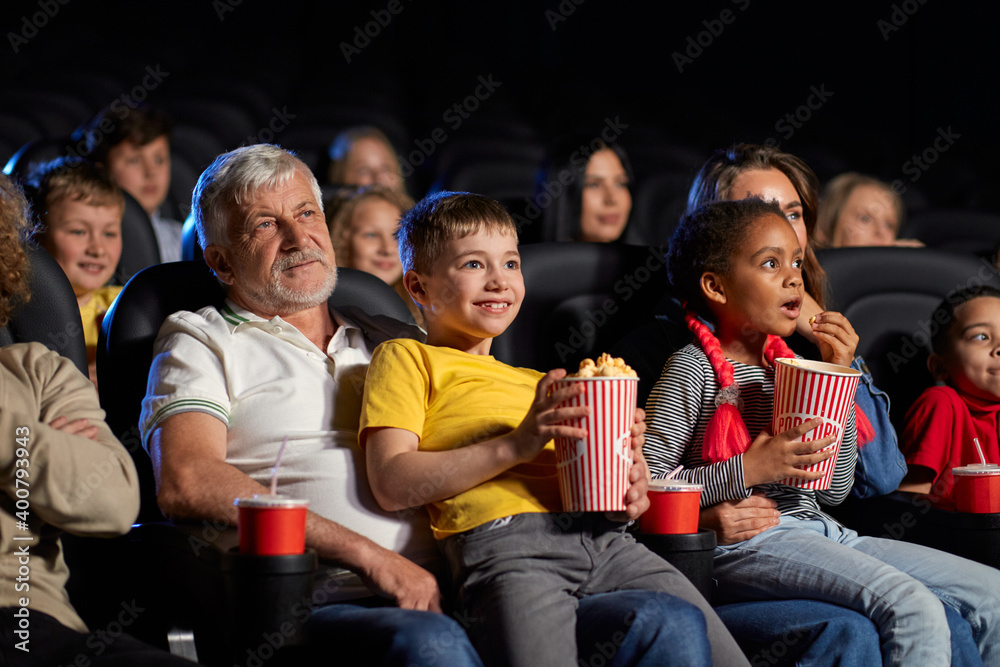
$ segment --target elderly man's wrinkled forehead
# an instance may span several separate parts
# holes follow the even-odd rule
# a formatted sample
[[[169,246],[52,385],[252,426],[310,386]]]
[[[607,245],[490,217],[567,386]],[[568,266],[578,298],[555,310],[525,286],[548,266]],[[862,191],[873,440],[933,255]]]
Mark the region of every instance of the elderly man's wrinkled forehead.
[[[247,231],[246,226],[255,218],[266,211],[265,201],[283,197],[286,192],[292,197],[296,189],[302,191],[291,206],[297,210],[307,207],[313,207],[322,214],[323,204],[319,185],[310,171],[300,167],[276,176],[254,187],[247,187],[236,194],[227,207],[230,236],[234,238],[241,236]]]

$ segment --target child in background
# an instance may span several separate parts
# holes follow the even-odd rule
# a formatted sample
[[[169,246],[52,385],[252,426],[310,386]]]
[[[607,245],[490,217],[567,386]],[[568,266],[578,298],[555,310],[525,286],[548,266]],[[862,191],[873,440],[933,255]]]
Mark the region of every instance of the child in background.
[[[79,158],[60,158],[40,166],[28,176],[28,190],[34,211],[40,222],[39,242],[57,261],[69,279],[79,304],[88,356],[90,380],[96,384],[96,351],[100,326],[103,316],[123,287],[108,285],[122,253],[121,225],[125,205],[122,193],[103,168]]]
[[[819,449],[835,441],[833,436],[802,444],[800,437],[823,422],[815,418],[780,434],[770,434],[776,358],[794,356],[781,339],[795,331],[803,296],[802,251],[793,229],[776,203],[753,199],[712,203],[685,216],[673,236],[668,258],[671,286],[689,310],[687,321],[697,341],[671,356],[647,403],[648,438],[645,450],[655,475],[684,464],[681,478],[704,484],[702,506],[749,497],[756,487],[775,500],[781,515],[780,523],[747,540],[717,547],[714,566],[720,602],[772,599],[805,598],[836,603],[867,615],[879,629],[884,664],[950,665],[950,635],[945,610],[933,591],[967,618],[986,664],[1000,660],[996,623],[1000,614],[1000,574],[992,568],[915,544],[857,535],[822,512],[818,503],[837,504],[850,492],[857,452],[854,414],[849,416],[830,489],[816,491],[775,484],[784,478],[816,479],[820,474],[801,470],[832,455]],[[855,355],[849,323],[841,314],[829,313],[815,330],[826,362],[844,365]]]
[[[473,622],[469,634],[487,665],[590,665],[593,649],[610,631],[619,638],[615,664],[655,665],[747,664],[746,659],[706,601],[677,569],[635,542],[620,523],[598,513],[562,514],[552,438],[558,435],[579,438],[586,433],[562,422],[583,416],[587,408],[558,408],[562,401],[580,392],[578,387],[549,392],[565,370],[542,372],[507,366],[489,355],[492,339],[510,326],[524,297],[515,224],[501,204],[479,195],[445,192],[421,201],[401,220],[398,236],[407,290],[424,311],[428,342],[394,340],[377,347],[367,375],[359,438],[367,453],[369,479],[377,501],[389,511],[427,504],[432,527],[449,562],[461,612]],[[636,459],[626,500],[630,519],[648,507],[640,409],[631,437]]]
[[[914,240],[897,238],[905,213],[902,200],[887,184],[873,178],[852,172],[838,175],[828,183],[822,196],[813,237],[818,247],[891,246],[922,247],[921,242]]]
[[[907,413],[902,439],[909,470],[899,490],[930,494],[933,502],[949,509],[954,509],[952,468],[980,461],[973,439],[978,438],[988,463],[1000,463],[1000,378],[998,356],[1000,349],[1000,291],[987,285],[963,289],[950,295],[939,304],[930,319],[940,325],[931,340],[933,351],[927,362],[931,374],[941,385],[928,388],[920,396]]]
[[[416,319],[421,314],[402,284],[403,273],[395,234],[400,218],[413,207],[414,203],[407,195],[383,186],[373,186],[358,193],[337,207],[330,224],[330,231],[338,266],[362,270],[374,275],[393,287],[410,308]]]
[[[161,262],[179,261],[181,257],[182,222],[163,217],[160,212],[169,192],[171,177],[170,135],[173,124],[167,116],[155,109],[141,105],[136,108],[121,107],[115,111],[113,107],[106,110],[94,120],[90,129],[92,158],[96,162],[104,165],[114,181],[140,204],[149,217],[158,243]]]

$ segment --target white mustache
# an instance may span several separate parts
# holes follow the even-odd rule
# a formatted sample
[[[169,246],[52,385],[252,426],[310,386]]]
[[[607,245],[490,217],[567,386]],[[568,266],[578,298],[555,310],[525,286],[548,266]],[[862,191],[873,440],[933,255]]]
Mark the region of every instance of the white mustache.
[[[290,255],[277,259],[272,266],[272,274],[277,275],[281,272],[296,265],[311,261],[318,261],[325,267],[329,268],[326,256],[319,249],[310,249],[297,251]]]

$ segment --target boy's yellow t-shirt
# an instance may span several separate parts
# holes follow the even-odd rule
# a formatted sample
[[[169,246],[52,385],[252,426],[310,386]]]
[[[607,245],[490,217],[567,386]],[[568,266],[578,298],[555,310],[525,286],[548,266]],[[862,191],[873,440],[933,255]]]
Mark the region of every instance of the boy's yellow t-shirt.
[[[107,285],[95,291],[89,302],[80,309],[86,348],[96,348],[101,323],[104,315],[114,300],[122,290],[122,286]]]
[[[408,430],[418,435],[420,451],[441,451],[487,440],[511,431],[521,423],[533,400],[537,384],[543,374],[533,370],[509,366],[490,356],[468,354],[451,348],[432,346],[408,338],[384,342],[376,348],[367,374],[359,434],[363,448],[367,428],[390,427]],[[492,479],[449,499],[427,505],[435,538],[440,539],[468,530],[495,519],[521,513],[561,512],[554,444],[550,441],[532,462],[515,466]],[[408,500],[412,506],[425,505],[427,499],[453,469],[448,465],[409,491]]]

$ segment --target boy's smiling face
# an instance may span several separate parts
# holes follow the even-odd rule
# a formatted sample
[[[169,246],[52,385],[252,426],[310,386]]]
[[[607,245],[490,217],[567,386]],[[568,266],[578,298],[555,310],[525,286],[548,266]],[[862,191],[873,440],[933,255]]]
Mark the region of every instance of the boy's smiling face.
[[[944,381],[964,393],[993,402],[1000,401],[1000,298],[988,296],[979,296],[955,308],[954,318],[948,336],[948,348],[943,354],[932,354],[928,361],[929,368],[936,379]]]
[[[43,245],[57,261],[67,276],[81,305],[87,303],[95,291],[107,284],[112,277],[119,261],[122,251],[121,225],[123,210],[118,206],[97,205],[83,200],[66,197],[50,205],[46,219],[47,230],[43,239]]]
[[[513,233],[494,232],[484,229],[463,237],[449,240],[428,273],[408,272],[405,279],[409,292],[422,307],[426,322],[429,344],[450,347],[475,354],[488,354],[492,338],[504,332],[517,315],[525,292],[516,237]]]

